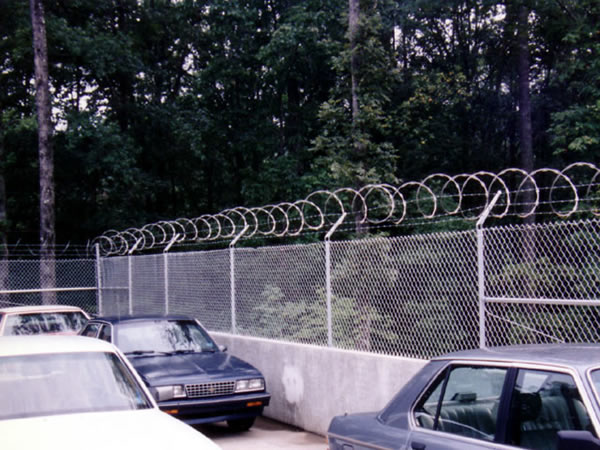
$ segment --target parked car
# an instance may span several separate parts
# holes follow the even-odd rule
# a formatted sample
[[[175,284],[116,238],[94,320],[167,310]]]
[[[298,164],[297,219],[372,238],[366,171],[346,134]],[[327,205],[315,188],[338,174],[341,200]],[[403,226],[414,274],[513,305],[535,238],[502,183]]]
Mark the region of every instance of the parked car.
[[[0,445],[3,450],[31,449],[59,450],[72,450],[84,448],[89,450],[128,449],[162,450],[168,448],[215,450],[219,447],[198,431],[160,411],[150,394],[124,356],[112,345],[102,341],[76,336],[10,336],[0,339]]]
[[[221,350],[197,320],[186,316],[130,316],[96,318],[88,322],[81,334],[85,336],[96,337],[112,342],[126,355],[154,396],[161,409],[189,424],[196,424],[226,421],[230,428],[240,431],[250,428],[269,403],[270,395],[266,390],[264,377],[255,367],[236,357],[225,353],[226,347]]]
[[[80,331],[90,318],[88,314],[80,308],[72,306],[58,305],[36,305],[34,306],[23,306],[0,308],[0,336],[15,335],[56,334],[76,334]]]
[[[379,412],[355,414],[335,417],[330,424],[327,435],[330,450],[376,449],[501,449],[516,448],[539,449],[600,449],[598,434],[600,430],[600,345],[557,344],[553,345],[536,345],[464,351],[433,359],[403,387],[384,409]]]

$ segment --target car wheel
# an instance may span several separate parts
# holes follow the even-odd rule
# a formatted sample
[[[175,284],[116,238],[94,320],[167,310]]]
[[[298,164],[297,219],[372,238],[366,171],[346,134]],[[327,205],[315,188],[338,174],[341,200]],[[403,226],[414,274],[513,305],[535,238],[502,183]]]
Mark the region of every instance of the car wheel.
[[[228,420],[227,423],[229,427],[230,428],[235,431],[245,431],[252,427],[254,423],[256,418],[252,416],[252,418],[237,419],[233,420]]]

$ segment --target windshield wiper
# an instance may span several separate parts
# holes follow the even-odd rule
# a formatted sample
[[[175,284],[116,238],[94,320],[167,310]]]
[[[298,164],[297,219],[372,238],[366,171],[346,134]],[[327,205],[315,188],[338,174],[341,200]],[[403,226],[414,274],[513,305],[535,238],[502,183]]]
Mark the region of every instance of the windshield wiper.
[[[136,355],[155,354],[167,355],[170,353],[169,352],[150,350],[137,350],[133,351],[123,353],[127,355]]]
[[[187,349],[180,349],[169,352],[169,354],[186,354],[199,353],[203,353],[207,352],[214,353],[216,349],[203,349],[199,350]]]

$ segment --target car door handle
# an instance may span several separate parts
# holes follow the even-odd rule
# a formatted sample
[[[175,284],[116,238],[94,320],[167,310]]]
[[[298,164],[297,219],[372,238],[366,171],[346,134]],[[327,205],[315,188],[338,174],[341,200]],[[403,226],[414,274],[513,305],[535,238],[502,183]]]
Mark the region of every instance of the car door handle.
[[[422,443],[416,442],[412,442],[411,444],[411,448],[414,450],[424,450],[426,447],[426,445]]]

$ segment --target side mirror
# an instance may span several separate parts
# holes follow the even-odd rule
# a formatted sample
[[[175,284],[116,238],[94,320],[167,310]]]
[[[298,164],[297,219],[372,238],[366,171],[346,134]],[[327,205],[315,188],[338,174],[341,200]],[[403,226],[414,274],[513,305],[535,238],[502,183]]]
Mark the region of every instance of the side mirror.
[[[221,352],[226,352],[228,348],[227,347],[226,345],[219,345],[218,347]]]
[[[590,431],[578,431],[565,430],[557,432],[557,450],[571,450],[576,448],[578,450],[600,450],[600,439],[596,438]]]

